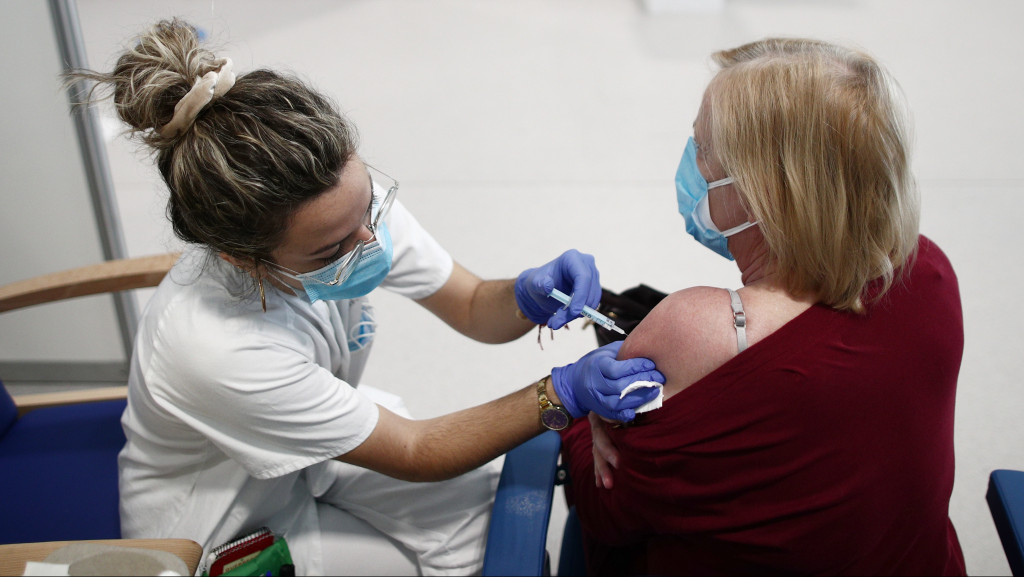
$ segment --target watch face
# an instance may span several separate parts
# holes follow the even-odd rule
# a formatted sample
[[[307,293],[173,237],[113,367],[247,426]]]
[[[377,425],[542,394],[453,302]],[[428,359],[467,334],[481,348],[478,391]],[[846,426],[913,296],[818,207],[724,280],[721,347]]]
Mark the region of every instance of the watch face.
[[[569,418],[566,413],[550,406],[541,413],[541,420],[545,427],[552,430],[561,430],[567,427],[569,423]]]

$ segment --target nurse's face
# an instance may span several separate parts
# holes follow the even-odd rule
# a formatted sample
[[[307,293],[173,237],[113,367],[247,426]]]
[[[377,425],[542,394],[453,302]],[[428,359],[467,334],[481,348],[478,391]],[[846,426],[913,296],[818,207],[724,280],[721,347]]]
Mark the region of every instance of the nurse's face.
[[[337,185],[301,205],[291,216],[281,244],[271,253],[273,262],[298,273],[310,272],[322,268],[354,249],[358,241],[368,241],[373,236],[364,223],[371,207],[372,197],[372,181],[365,165],[358,156],[353,156],[345,165]],[[284,282],[295,288],[301,288],[300,282],[273,274],[273,281]]]

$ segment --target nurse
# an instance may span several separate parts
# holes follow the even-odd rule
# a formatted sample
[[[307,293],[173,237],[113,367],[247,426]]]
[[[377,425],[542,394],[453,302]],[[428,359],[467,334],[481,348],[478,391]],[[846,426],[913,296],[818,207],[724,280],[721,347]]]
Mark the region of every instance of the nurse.
[[[176,235],[190,246],[154,294],[141,320],[131,366],[127,409],[122,420],[128,441],[119,458],[122,532],[125,538],[190,538],[209,549],[264,525],[287,540],[299,574],[387,573],[464,574],[479,572],[496,474],[488,462],[525,440],[592,412],[623,421],[658,391],[649,389],[619,399],[619,392],[634,381],[664,381],[649,359],[616,360],[617,347],[599,349],[502,399],[438,418],[416,422],[403,415],[398,402],[358,386],[376,331],[373,310],[365,295],[380,285],[415,300],[458,331],[480,341],[498,343],[516,339],[538,324],[557,329],[600,300],[600,282],[592,257],[572,251],[513,280],[483,281],[458,265],[397,200],[398,182],[365,162],[358,154],[354,129],[328,99],[294,77],[263,69],[236,76],[229,58],[218,58],[200,45],[192,25],[177,20],[158,22],[121,55],[111,74],[79,70],[67,79],[90,79],[111,90],[118,115],[153,153],[169,192],[168,214]],[[576,296],[567,309],[547,295],[553,287]],[[480,378],[455,372],[445,378]]]

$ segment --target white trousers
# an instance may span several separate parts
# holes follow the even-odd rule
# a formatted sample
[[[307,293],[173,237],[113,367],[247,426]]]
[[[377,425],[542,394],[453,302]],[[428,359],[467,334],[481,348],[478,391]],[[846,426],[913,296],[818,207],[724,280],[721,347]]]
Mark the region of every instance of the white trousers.
[[[313,485],[320,522],[323,571],[325,575],[470,575],[481,572],[491,510],[499,476],[501,458],[480,468],[450,480],[430,483],[415,483],[399,480],[359,467],[336,461],[326,464],[327,469]],[[365,392],[377,402],[399,414],[408,414],[398,397],[366,386]]]
[[[320,523],[323,570],[325,575],[471,575],[481,572],[492,503],[500,470],[494,462],[451,480],[434,483],[414,483],[402,481],[339,462],[338,481],[317,498]]]

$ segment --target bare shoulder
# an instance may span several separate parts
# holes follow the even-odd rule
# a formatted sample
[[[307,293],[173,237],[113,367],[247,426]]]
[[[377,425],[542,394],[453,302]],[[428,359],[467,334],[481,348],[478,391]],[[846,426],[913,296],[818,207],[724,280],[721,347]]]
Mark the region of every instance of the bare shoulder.
[[[670,396],[702,378],[736,354],[735,339],[729,295],[726,289],[702,286],[689,288],[673,293],[664,299],[628,336],[620,352],[621,358],[646,357],[654,361],[667,380],[665,393]]]
[[[718,316],[715,304],[721,304],[725,290],[717,288],[701,286],[689,288],[672,293],[662,300],[632,332],[624,346],[637,346],[645,349],[665,345],[665,337],[672,337],[673,342],[679,339],[686,341],[702,341],[698,333],[707,327],[707,322]]]

